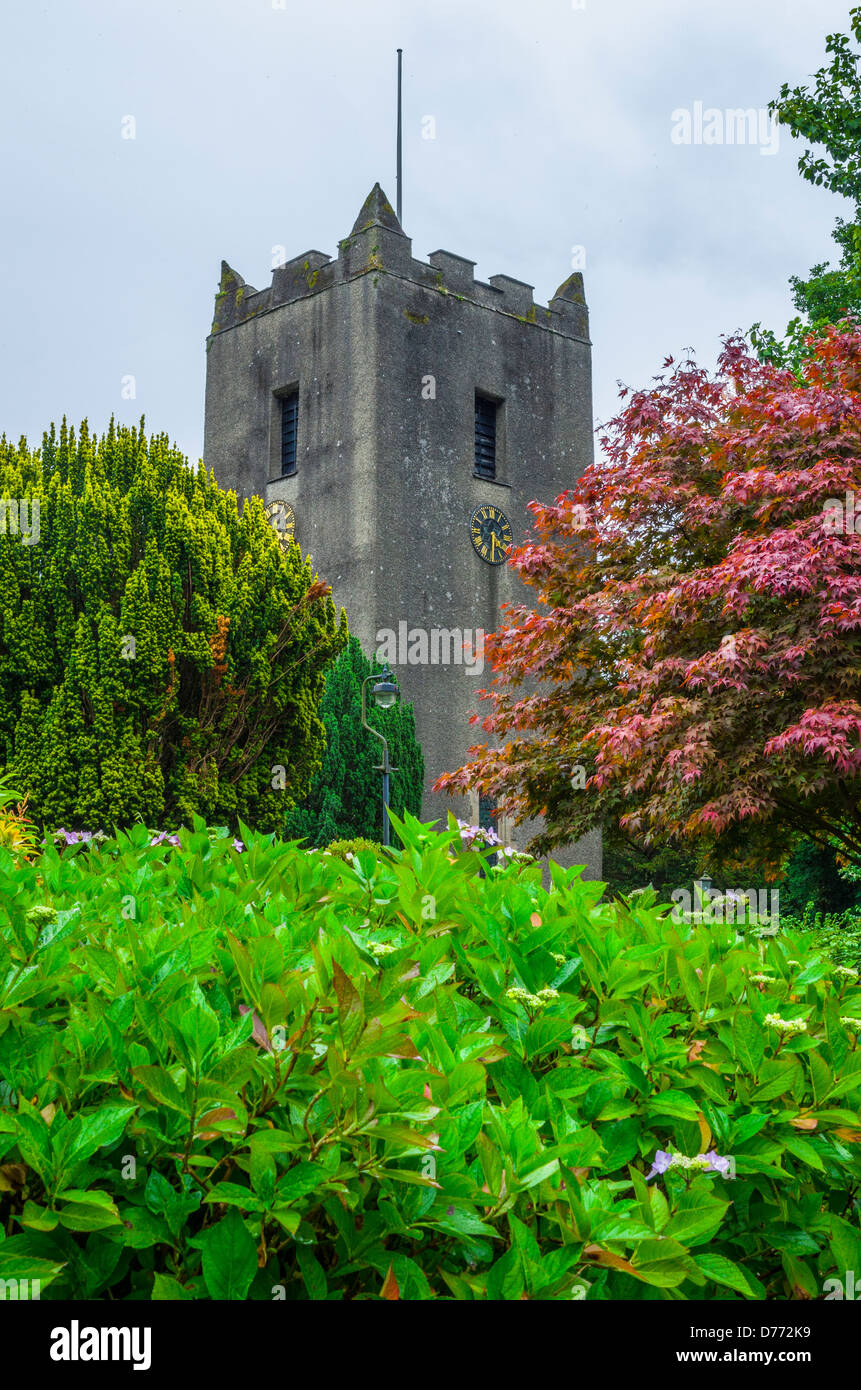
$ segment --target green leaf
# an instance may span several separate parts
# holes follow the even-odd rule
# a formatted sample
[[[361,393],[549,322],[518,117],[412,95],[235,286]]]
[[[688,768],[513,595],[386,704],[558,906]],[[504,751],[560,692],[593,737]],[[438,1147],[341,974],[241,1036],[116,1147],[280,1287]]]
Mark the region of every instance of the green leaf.
[[[308,1247],[298,1244],[295,1248],[296,1258],[309,1298],[314,1301],[325,1300],[328,1288],[326,1276],[322,1266]]]
[[[769,1120],[769,1116],[765,1113],[754,1111],[740,1117],[734,1124],[731,1131],[733,1144],[739,1146],[745,1143],[763,1129]]]
[[[383,1171],[383,1178],[418,1186],[439,1189],[442,1185],[437,1181],[425,1176],[417,1171],[394,1168],[387,1165]]]
[[[149,1065],[145,1065],[132,1068],[132,1075],[144,1088],[154,1100],[184,1114],[189,1114],[189,1108],[179,1087],[165,1068]]]
[[[658,1094],[649,1101],[646,1107],[646,1114],[651,1115],[667,1115],[684,1120],[697,1122],[699,1110],[697,1103],[690,1095],[676,1090],[669,1089]]]
[[[15,1280],[19,1286],[26,1280],[31,1287],[34,1281],[38,1281],[41,1290],[53,1282],[66,1266],[61,1260],[56,1262],[22,1253],[11,1252],[4,1249],[4,1243],[0,1241],[0,1279],[7,1281]]]
[[[114,1206],[109,1210],[96,1206],[86,1204],[68,1203],[63,1206],[58,1213],[60,1225],[69,1230],[80,1232],[95,1231],[120,1224],[119,1214]]]
[[[785,1148],[809,1166],[824,1171],[824,1164],[822,1158],[817,1150],[808,1140],[796,1135],[782,1136],[782,1142]]]
[[[206,1004],[202,991],[197,986],[197,994],[191,1006],[182,1012],[179,1022],[179,1030],[191,1056],[199,1069],[218,1039],[220,1030],[217,1017],[211,1008]]]
[[[92,1157],[99,1148],[115,1143],[121,1136],[131,1115],[135,1113],[136,1107],[129,1105],[108,1105],[93,1113],[76,1115],[59,1135],[56,1147],[58,1173],[65,1172],[71,1167]]]
[[[223,1301],[240,1301],[246,1298],[257,1271],[256,1243],[234,1207],[228,1215],[197,1239],[203,1250],[202,1268],[207,1289],[212,1299]]]
[[[21,1227],[42,1231],[49,1232],[55,1229],[60,1221],[57,1213],[28,1200],[25,1204],[22,1212],[18,1219]]]
[[[816,1106],[821,1105],[827,1096],[834,1078],[828,1065],[818,1051],[812,1050],[807,1055],[807,1063],[810,1068],[814,1091],[814,1102]]]
[[[845,1026],[840,1021],[840,1010],[834,1002],[829,1001],[824,1010],[824,1017],[827,1041],[831,1056],[832,1063],[835,1068],[841,1068],[846,1058],[849,1047],[849,1041]]]
[[[179,1235],[188,1217],[200,1208],[201,1202],[201,1194],[198,1188],[182,1192],[176,1190],[157,1170],[153,1169],[149,1175],[145,1190],[146,1203],[152,1213],[165,1216],[171,1234],[175,1237]]]
[[[829,1245],[836,1262],[839,1275],[843,1277],[849,1270],[856,1271],[861,1270],[861,1235],[855,1227],[841,1217],[832,1214],[829,1219],[830,1225],[830,1234]]]
[[[525,1289],[525,1283],[520,1256],[516,1248],[512,1247],[496,1261],[486,1275],[486,1295],[488,1300],[501,1301],[519,1300]]]
[[[603,1172],[610,1173],[626,1166],[638,1153],[638,1142],[641,1126],[639,1119],[633,1117],[603,1125],[600,1130],[604,1153],[599,1166]]]
[[[559,1162],[558,1157],[546,1162],[539,1162],[537,1167],[520,1170],[516,1173],[517,1182],[526,1189],[532,1188],[559,1171]]]
[[[706,1277],[723,1286],[728,1287],[750,1298],[764,1298],[765,1290],[758,1280],[728,1258],[718,1253],[704,1252],[693,1255],[693,1260]]]
[[[56,1194],[56,1201],[73,1202],[79,1205],[89,1205],[116,1213],[114,1198],[109,1193],[95,1189],[86,1190],[78,1189],[64,1189]]]
[[[295,1235],[302,1221],[302,1216],[300,1211],[296,1209],[284,1207],[284,1208],[279,1207],[272,1210],[271,1215],[290,1235]]]
[[[326,1175],[319,1165],[304,1160],[289,1169],[278,1181],[276,1189],[279,1205],[287,1205],[316,1190],[325,1180]]]
[[[751,1093],[751,1097],[757,1104],[761,1104],[790,1092],[798,1074],[798,1062],[793,1058],[786,1058],[782,1061],[772,1060],[765,1062],[760,1071],[760,1083]]]
[[[174,1278],[161,1273],[155,1273],[153,1288],[150,1301],[193,1301],[194,1296],[192,1292],[186,1289]]]
[[[204,1199],[205,1203],[223,1204],[238,1207],[248,1212],[261,1213],[266,1209],[264,1202],[253,1192],[247,1187],[227,1181],[223,1181],[216,1184],[206,1195]]]
[[[733,1024],[733,1038],[735,1055],[741,1066],[751,1077],[755,1077],[763,1060],[765,1045],[765,1032],[749,1012],[740,1007]]]
[[[274,1200],[277,1172],[275,1162],[271,1153],[252,1142],[251,1147],[251,1157],[249,1174],[252,1185],[264,1208],[270,1207]]]
[[[640,1278],[657,1287],[675,1288],[689,1276],[689,1258],[685,1249],[681,1244],[671,1239],[652,1239],[638,1243],[630,1262]]]
[[[663,1230],[662,1235],[676,1239],[690,1246],[699,1244],[713,1237],[721,1226],[724,1215],[730,1204],[715,1197],[712,1193],[697,1186],[693,1186],[681,1194],[676,1208]]]
[[[333,980],[338,1006],[338,1020],[344,1046],[348,1049],[360,1034],[364,1020],[364,1013],[360,995],[353,982],[346,974],[337,961],[332,960]]]
[[[824,978],[832,972],[833,967],[828,959],[816,959],[799,972],[794,981],[794,986],[804,986],[815,983]]]

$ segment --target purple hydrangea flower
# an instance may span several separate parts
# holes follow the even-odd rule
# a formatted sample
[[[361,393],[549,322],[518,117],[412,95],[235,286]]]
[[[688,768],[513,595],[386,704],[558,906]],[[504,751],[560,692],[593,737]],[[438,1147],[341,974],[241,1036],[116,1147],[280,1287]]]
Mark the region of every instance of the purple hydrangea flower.
[[[665,1173],[672,1164],[672,1154],[659,1150],[656,1153],[651,1170],[647,1176],[647,1182],[654,1176]]]
[[[245,848],[244,843],[239,839],[234,837],[233,842],[233,847],[235,851],[239,853],[244,852]]]
[[[151,839],[150,844],[151,847],[159,845],[165,842],[175,847],[180,847],[180,840],[177,834],[169,834],[164,830]]]
[[[71,831],[64,828],[59,828],[54,833],[55,837],[62,837],[68,847],[80,843],[87,843],[93,839],[93,832],[89,831]]]
[[[727,1157],[720,1156],[715,1150],[689,1158],[685,1155],[658,1150],[647,1178],[649,1181],[652,1177],[665,1173],[670,1167],[676,1167],[689,1172],[701,1172],[710,1171],[717,1172],[725,1177],[730,1170],[731,1160]]]
[[[500,836],[491,828],[487,828],[475,825],[471,826],[466,822],[458,819],[458,826],[461,834],[462,848],[471,849],[477,841],[488,847],[492,847],[501,844]]]

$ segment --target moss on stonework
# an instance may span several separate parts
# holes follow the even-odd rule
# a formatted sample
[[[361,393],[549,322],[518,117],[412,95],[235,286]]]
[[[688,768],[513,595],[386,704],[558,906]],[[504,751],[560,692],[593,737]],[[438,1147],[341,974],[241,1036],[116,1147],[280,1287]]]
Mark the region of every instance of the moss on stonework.
[[[308,260],[304,263],[305,277],[309,290],[313,290],[319,274],[319,269],[315,269],[312,273],[310,266],[310,264]]]
[[[415,314],[406,309],[404,312],[406,317],[413,323],[419,325],[426,325],[429,321],[429,316]]]
[[[237,286],[237,277],[230,267],[225,264],[222,274],[219,289],[215,297],[214,316],[211,329],[212,334],[219,331],[218,315],[223,309],[229,293]]]

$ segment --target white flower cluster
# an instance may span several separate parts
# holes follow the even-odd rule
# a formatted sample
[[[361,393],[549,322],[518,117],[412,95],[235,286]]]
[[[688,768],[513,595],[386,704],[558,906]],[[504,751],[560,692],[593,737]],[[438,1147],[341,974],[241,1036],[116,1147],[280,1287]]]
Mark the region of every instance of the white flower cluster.
[[[673,1153],[670,1160],[669,1167],[680,1167],[686,1170],[701,1170],[711,1168],[711,1163],[709,1157],[705,1154],[700,1154],[693,1157],[688,1157],[678,1153]]]
[[[782,1033],[791,1034],[803,1032],[807,1030],[807,1025],[806,1021],[802,1019],[788,1020],[782,1018],[776,1014],[767,1014],[764,1020],[765,1024],[775,1028]]]
[[[549,987],[539,990],[537,994],[533,994],[520,986],[514,986],[506,991],[506,997],[517,1003],[522,1003],[526,1008],[534,1010],[542,1009],[559,997],[558,991]]]
[[[834,971],[835,974],[844,978],[856,980],[859,978],[859,970],[846,966],[837,966]]]
[[[771,975],[762,973],[758,973],[756,974],[751,974],[750,977],[751,982],[760,983],[776,983],[775,977]]]
[[[861,1018],[849,1016],[841,1016],[841,1023],[857,1032],[861,1032]]]
[[[384,957],[393,954],[397,949],[394,945],[383,943],[373,942],[369,942],[368,947],[371,953],[377,957]]]

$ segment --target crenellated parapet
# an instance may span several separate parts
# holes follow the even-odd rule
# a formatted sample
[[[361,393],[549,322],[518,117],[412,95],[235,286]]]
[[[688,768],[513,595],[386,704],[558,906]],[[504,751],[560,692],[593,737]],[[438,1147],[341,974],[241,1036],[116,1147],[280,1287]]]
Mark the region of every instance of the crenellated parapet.
[[[487,283],[475,279],[475,262],[445,250],[432,251],[426,263],[413,257],[411,239],[403,232],[396,214],[378,182],[364,203],[349,235],[339,244],[337,258],[312,249],[275,268],[270,287],[259,292],[223,261],[211,333],[222,333],[258,315],[364,276],[392,275],[439,294],[466,301],[561,335],[588,341],[589,328],[582,273],[574,273],[560,287],[548,306],[535,305],[532,286],[505,274],[493,275]]]

